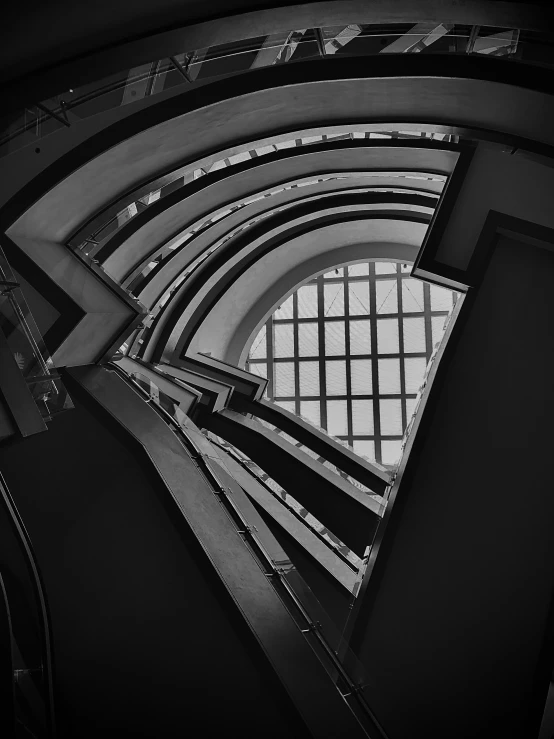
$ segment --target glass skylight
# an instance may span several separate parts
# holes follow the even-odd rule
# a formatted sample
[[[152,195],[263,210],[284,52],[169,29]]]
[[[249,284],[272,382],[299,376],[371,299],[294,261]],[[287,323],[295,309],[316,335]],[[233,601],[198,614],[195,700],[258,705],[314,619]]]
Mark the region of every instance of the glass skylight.
[[[359,455],[385,465],[393,465],[400,459],[402,438],[414,412],[417,396],[434,348],[442,339],[447,321],[457,299],[457,293],[410,277],[410,266],[390,261],[369,261],[338,267],[311,280],[285,299],[259,332],[251,346],[246,366],[249,371],[269,379],[266,397],[346,443]]]

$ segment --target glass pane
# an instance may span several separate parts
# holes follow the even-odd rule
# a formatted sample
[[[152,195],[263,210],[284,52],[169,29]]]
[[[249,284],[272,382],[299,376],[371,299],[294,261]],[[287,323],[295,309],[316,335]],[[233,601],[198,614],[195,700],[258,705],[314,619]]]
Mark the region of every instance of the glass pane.
[[[260,330],[253,343],[251,347],[249,356],[252,358],[265,358],[267,349],[266,334],[266,326],[264,325]]]
[[[408,353],[411,352],[425,352],[426,350],[425,323],[424,318],[406,318],[403,320],[404,336],[404,351]]]
[[[398,462],[401,456],[401,440],[383,440],[381,443],[382,463],[386,465],[392,465]]]
[[[363,281],[349,283],[348,287],[349,293],[349,311],[350,315],[369,315],[370,311],[369,282]]]
[[[341,355],[345,355],[345,323],[342,321],[328,321],[324,323],[325,337],[325,356]]]
[[[431,305],[431,309],[434,311],[451,311],[453,304],[452,291],[433,284],[430,285]]]
[[[324,51],[326,55],[332,55],[336,53],[349,43],[361,33],[361,26],[354,24],[347,26],[334,26],[323,28],[322,32],[324,40]]]
[[[340,316],[344,315],[344,284],[324,284],[324,316]]]
[[[343,277],[344,273],[344,268],[336,268],[329,272],[324,274],[324,278],[328,279],[337,278]]]
[[[405,371],[406,393],[417,393],[422,383],[427,363],[426,358],[405,358]]]
[[[253,374],[255,374],[261,377],[267,378],[267,364],[264,362],[256,362],[249,365],[249,370]]]
[[[326,373],[326,391],[328,395],[346,395],[346,362],[343,360],[325,361]]]
[[[351,360],[351,387],[353,395],[371,395],[373,391],[372,382],[372,365],[371,360]]]
[[[399,359],[379,359],[378,362],[379,384],[379,394],[391,394],[400,393],[400,370]],[[406,360],[410,362],[414,360]]]
[[[370,440],[362,440],[354,439],[353,444],[353,449],[355,453],[368,459],[369,461],[374,462],[376,461],[375,450],[375,445],[374,441]]]
[[[368,435],[373,435],[374,431],[373,400],[368,399],[352,399],[352,418],[353,434]]]
[[[274,317],[276,319],[285,319],[293,317],[293,296],[291,295],[281,304],[275,312]]]
[[[275,396],[292,396],[295,394],[294,371],[294,364],[291,362],[278,362],[274,364],[275,376]]]
[[[294,357],[294,347],[293,328],[292,324],[274,324],[274,357]]]
[[[398,309],[397,280],[380,280],[375,283],[376,291],[376,306],[378,314],[397,313]]]
[[[317,285],[307,285],[299,288],[297,293],[298,297],[298,317],[300,318],[317,317],[317,312],[318,308],[317,303]]]
[[[299,356],[319,356],[319,351],[318,327],[317,323],[298,323]]]
[[[321,423],[320,408],[320,401],[301,401],[300,406],[300,415],[305,419],[309,421],[315,425],[315,426],[320,427]]]
[[[442,340],[445,330],[446,325],[448,320],[448,316],[434,316],[431,318],[432,328],[432,341],[434,346]]]
[[[380,401],[380,411],[381,433],[383,435],[399,435],[403,433],[402,422],[402,418],[401,403],[400,399],[385,399]]]
[[[424,286],[421,281],[410,278],[407,278],[402,280],[402,295],[403,313],[419,312],[423,312],[424,308]]]
[[[397,264],[389,262],[375,262],[375,271],[377,275],[393,273],[397,273]]]
[[[352,355],[367,354],[371,354],[371,327],[369,319],[365,321],[359,320],[350,320],[349,324],[350,332],[350,352]]]
[[[347,401],[345,400],[327,401],[327,430],[330,435],[345,435],[348,433],[347,412]]]
[[[378,352],[381,354],[394,354],[399,352],[399,334],[398,319],[381,319],[377,321],[377,334]]]
[[[358,264],[352,265],[348,267],[348,276],[358,276],[369,275],[369,264],[367,263]]]
[[[513,29],[508,30],[501,28],[494,31],[490,28],[480,28],[472,49],[473,53],[486,54],[492,56],[507,56],[516,52],[519,32]]]
[[[293,401],[276,401],[275,404],[288,411],[292,413],[295,413],[295,402]]]
[[[315,361],[301,361],[299,364],[299,372],[300,394],[304,396],[319,396],[320,392],[319,379],[319,363]]]

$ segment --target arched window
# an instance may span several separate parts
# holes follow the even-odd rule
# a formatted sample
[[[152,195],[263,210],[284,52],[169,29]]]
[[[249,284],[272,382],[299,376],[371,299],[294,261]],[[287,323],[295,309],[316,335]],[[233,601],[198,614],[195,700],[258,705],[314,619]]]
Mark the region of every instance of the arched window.
[[[253,341],[246,366],[249,371],[268,378],[267,398],[302,417],[346,443],[357,453],[386,466],[398,462],[402,437],[412,415],[418,392],[435,345],[442,340],[444,329],[457,297],[455,292],[411,278],[410,265],[381,261],[368,261],[339,267],[312,279],[287,298],[269,319]]]

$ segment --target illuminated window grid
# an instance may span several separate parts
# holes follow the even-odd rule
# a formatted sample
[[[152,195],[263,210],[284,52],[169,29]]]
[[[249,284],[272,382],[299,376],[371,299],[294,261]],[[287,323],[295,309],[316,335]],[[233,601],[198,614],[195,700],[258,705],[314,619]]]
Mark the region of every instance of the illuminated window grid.
[[[255,346],[260,343],[260,333],[253,343],[247,367],[250,371],[259,372],[265,365],[269,380],[267,397],[284,405],[297,414],[301,414],[301,402],[311,401],[319,404],[320,426],[328,431],[327,401],[344,401],[346,405],[346,433],[333,434],[353,447],[355,441],[369,441],[374,443],[374,457],[377,462],[387,464],[383,441],[400,442],[411,415],[409,408],[415,400],[418,391],[407,392],[406,359],[421,358],[428,362],[433,350],[433,321],[450,315],[448,306],[440,305],[443,310],[433,309],[430,284],[423,284],[423,305],[419,304],[419,297],[410,300],[412,305],[404,309],[402,283],[409,278],[409,267],[388,262],[368,262],[368,275],[352,275],[347,268],[340,268],[319,276],[308,283],[317,288],[317,318],[299,318],[298,291],[292,295],[292,312],[289,318],[276,318],[278,311],[265,324],[266,357],[256,356]],[[404,319],[423,318],[425,350],[409,352],[404,350]],[[353,432],[353,401],[373,401],[373,432],[364,434]],[[398,360],[400,379],[399,392],[381,392],[379,385],[379,360]],[[346,370],[346,393],[329,394],[327,390],[326,361],[344,361]],[[370,361],[371,381],[371,392],[366,394],[353,393],[351,366],[356,359]],[[371,338],[370,351],[365,354],[351,354],[350,339],[350,321],[367,323]],[[378,322],[386,319],[395,320],[398,333],[398,349],[390,352],[378,352]],[[304,362],[317,362],[319,373],[319,391],[311,395],[300,395],[300,365]],[[385,433],[382,429],[381,401],[400,400],[401,425],[395,433]],[[377,304],[377,284],[388,280],[395,283],[398,299],[397,311],[393,313],[379,313],[386,301]],[[300,324],[310,324],[315,327],[311,335],[318,335],[319,353],[299,357],[299,328]],[[325,327],[344,322],[344,352],[336,354],[336,345],[331,355],[325,350]],[[356,305],[350,306],[349,284],[369,284],[369,314],[361,315]],[[332,315],[333,307],[328,304],[325,316],[324,285],[343,286],[344,315]],[[276,366],[282,363],[292,363],[293,371],[291,393],[277,395],[275,385]],[[275,328],[290,335],[288,351],[284,356],[276,356]],[[456,293],[452,292],[452,306],[456,300]],[[414,299],[418,304],[418,311],[413,310]],[[279,329],[283,325],[291,328]]]

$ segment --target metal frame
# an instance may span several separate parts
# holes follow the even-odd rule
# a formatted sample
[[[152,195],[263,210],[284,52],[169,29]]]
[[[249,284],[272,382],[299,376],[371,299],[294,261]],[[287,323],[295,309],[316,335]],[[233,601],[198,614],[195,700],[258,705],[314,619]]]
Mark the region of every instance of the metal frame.
[[[448,311],[433,310],[431,304],[431,287],[423,284],[423,306],[420,312],[404,311],[402,303],[402,284],[410,275],[398,264],[394,273],[376,274],[376,262],[387,261],[383,259],[369,262],[369,274],[365,276],[350,276],[345,268],[342,276],[334,277],[318,276],[306,284],[316,286],[318,295],[317,318],[298,318],[298,291],[293,294],[293,318],[277,318],[275,314],[269,318],[264,327],[266,334],[267,360],[249,358],[247,367],[252,373],[256,366],[265,365],[269,381],[267,395],[269,400],[283,402],[294,402],[296,414],[300,415],[302,401],[320,401],[320,425],[328,431],[327,404],[329,400],[346,400],[348,429],[346,434],[340,434],[336,437],[353,446],[354,439],[372,441],[375,445],[375,458],[378,463],[383,463],[382,441],[401,441],[411,416],[408,412],[407,401],[416,398],[416,392],[406,392],[405,358],[424,358],[427,364],[430,359],[435,342],[432,336],[432,318],[450,315]],[[387,320],[397,320],[399,339],[399,349],[397,353],[379,353],[377,342],[379,315],[376,299],[376,283],[385,281],[396,282],[398,301],[398,312],[385,315]],[[399,399],[401,403],[402,425],[401,433],[394,435],[381,433],[380,400]],[[404,352],[403,324],[404,318],[423,318],[425,333],[425,350],[421,352]],[[380,393],[378,359],[398,358],[400,373],[400,393]],[[351,359],[365,359],[371,361],[372,393],[352,395],[351,378]],[[371,400],[373,407],[373,434],[355,434],[352,427],[353,409],[352,400]],[[350,324],[352,320],[368,322],[371,340],[371,353],[351,355],[350,346]],[[345,361],[346,381],[346,394],[334,395],[328,393],[326,379],[326,361]],[[300,365],[303,361],[317,361],[319,370],[319,395],[301,395],[299,383]],[[318,326],[319,355],[300,357],[298,342],[298,324],[314,324]],[[353,283],[367,283],[369,287],[370,307],[368,315],[350,315],[350,297],[348,286]],[[345,323],[345,353],[330,357],[325,350],[325,326],[334,323]],[[333,284],[343,285],[344,305],[344,316],[324,316],[324,287]],[[275,365],[291,361],[294,366],[295,395],[277,395],[275,384]],[[276,325],[293,325],[294,355],[290,357],[275,357],[274,329]],[[456,301],[453,293],[453,307]]]
[[[124,39],[108,45],[43,69],[29,71],[21,77],[9,80],[4,86],[2,99],[11,101],[12,109],[40,98],[44,100],[70,88],[76,78],[87,84],[126,68],[131,68],[151,61],[178,55],[186,48],[190,50],[236,43],[245,40],[300,28],[313,28],[316,32],[323,27],[344,26],[351,24],[414,24],[429,20],[427,9],[409,0],[392,6],[383,0],[369,5],[361,0],[344,0],[340,3],[319,2],[240,13],[228,9],[233,15],[185,25],[168,27],[164,18],[164,30],[148,35],[152,28],[150,17],[146,32],[131,40]],[[502,8],[489,8],[477,3],[462,6],[458,3],[446,3],[439,14],[442,21],[458,25],[479,25],[542,31],[547,26],[548,12],[544,8],[522,3],[504,3]],[[318,49],[321,54],[324,50],[324,45]]]

